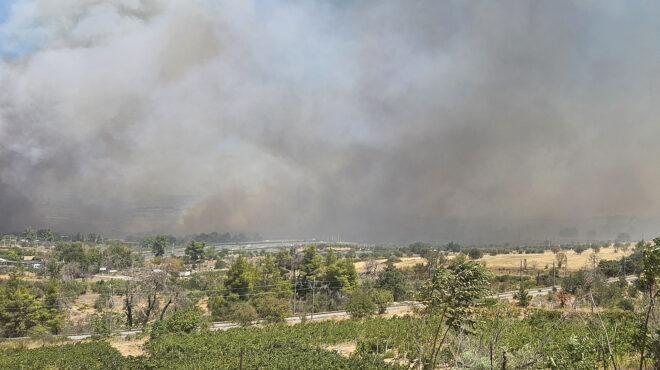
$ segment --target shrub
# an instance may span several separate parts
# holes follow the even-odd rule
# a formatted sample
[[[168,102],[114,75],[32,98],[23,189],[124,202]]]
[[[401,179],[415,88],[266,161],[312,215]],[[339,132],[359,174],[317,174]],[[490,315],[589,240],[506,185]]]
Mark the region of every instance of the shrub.
[[[393,295],[390,291],[383,289],[376,289],[371,292],[370,297],[373,302],[378,308],[378,313],[381,314],[385,313],[388,305],[394,301]]]
[[[239,302],[233,304],[229,306],[229,313],[228,318],[232,321],[237,323],[242,326],[249,326],[253,324],[251,323],[259,318],[257,312],[253,306],[247,302]]]
[[[283,299],[279,299],[274,297],[267,296],[255,299],[253,302],[254,307],[259,317],[265,320],[269,323],[273,323],[284,322],[286,317],[290,314],[289,304],[287,300]]]
[[[522,307],[528,307],[530,303],[532,298],[527,292],[522,285],[521,285],[518,291],[519,292],[514,293],[513,297],[517,302],[517,306]]]
[[[625,311],[634,311],[634,304],[632,300],[623,298],[625,299],[618,300],[620,301],[617,303],[617,307]]]
[[[156,322],[152,327],[151,337],[155,338],[165,333],[173,333],[182,332],[189,333],[201,327],[204,322],[203,314],[199,307],[190,307],[175,312],[164,321]]]
[[[483,256],[483,252],[479,249],[475,248],[472,248],[468,253],[469,258],[475,260],[480,258]]]
[[[368,295],[360,291],[351,296],[346,304],[346,311],[354,318],[361,318],[369,316],[374,313],[376,309],[376,305]]]

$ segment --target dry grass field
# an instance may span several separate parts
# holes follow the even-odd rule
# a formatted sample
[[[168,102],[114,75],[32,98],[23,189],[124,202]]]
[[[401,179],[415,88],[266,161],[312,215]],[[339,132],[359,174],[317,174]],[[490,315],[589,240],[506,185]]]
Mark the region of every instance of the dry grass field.
[[[491,256],[487,255],[480,259],[488,269],[495,273],[501,274],[506,273],[517,272],[520,266],[520,260],[526,260],[528,270],[543,270],[552,268],[553,261],[556,261],[556,256],[551,250],[544,253],[526,254],[520,254],[514,253]],[[594,252],[591,248],[579,254],[575,253],[573,250],[563,251],[567,257],[567,269],[570,271],[578,270],[591,264],[592,263],[591,256]],[[612,260],[619,260],[622,256],[631,254],[631,248],[626,252],[621,251],[615,252],[614,247],[602,248],[596,255],[597,260],[605,259]]]
[[[502,254],[493,256],[489,255],[485,255],[479,261],[483,262],[487,268],[496,274],[504,274],[517,273],[519,269],[521,261],[526,261],[527,265],[527,271],[543,270],[552,268],[553,261],[556,262],[556,254],[549,250],[544,253],[520,254],[516,253]],[[595,254],[591,248],[579,254],[572,250],[561,251],[567,255],[567,269],[570,271],[575,271],[592,264],[591,254]],[[597,262],[602,259],[613,260],[618,260],[631,254],[633,248],[631,245],[626,253],[620,250],[616,253],[614,247],[603,248],[596,254]],[[411,267],[419,263],[426,263],[425,259],[416,255],[415,257],[402,257],[400,262],[394,264],[398,268]],[[363,274],[366,270],[367,266],[366,260],[354,263],[359,274]],[[376,259],[377,267],[376,271],[380,271],[384,266],[386,259]],[[451,259],[457,255],[452,253],[447,257]]]
[[[413,257],[402,257],[400,262],[394,263],[395,267],[400,268],[404,268],[411,267],[419,263],[426,263],[426,260],[424,258],[417,256]],[[359,275],[366,271],[367,263],[366,261],[360,261],[355,263],[355,266]],[[377,267],[376,271],[380,271],[385,265],[386,259],[376,259]]]
[[[116,337],[109,340],[111,346],[118,350],[123,356],[135,356],[144,355],[143,346],[147,339],[147,337],[136,338],[130,337]]]

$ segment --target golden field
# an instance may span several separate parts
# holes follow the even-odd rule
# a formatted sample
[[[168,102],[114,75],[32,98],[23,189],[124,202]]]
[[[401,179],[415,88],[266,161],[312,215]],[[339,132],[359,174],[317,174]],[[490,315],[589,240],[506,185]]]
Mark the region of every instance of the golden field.
[[[556,262],[556,256],[551,250],[544,253],[524,254],[511,253],[492,256],[486,255],[480,259],[488,269],[496,273],[506,273],[519,270],[520,265],[520,261],[526,259],[527,263],[527,269],[538,270],[544,270],[548,265],[548,269],[552,267],[553,260]],[[591,255],[594,254],[592,249],[587,249],[579,255],[572,250],[561,251],[567,255],[567,269],[570,271],[575,271],[587,266],[592,263]],[[630,255],[633,249],[629,247],[627,253],[620,250],[616,253],[614,247],[607,247],[600,250],[596,255],[597,260],[605,259],[610,260],[619,260],[625,255]]]

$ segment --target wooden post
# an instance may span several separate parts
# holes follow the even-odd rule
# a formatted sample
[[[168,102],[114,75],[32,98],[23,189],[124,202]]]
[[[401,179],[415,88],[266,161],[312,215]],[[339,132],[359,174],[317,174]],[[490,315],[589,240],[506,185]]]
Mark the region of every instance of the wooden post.
[[[244,351],[244,347],[241,347],[240,360],[240,365],[239,369],[242,370],[243,368],[243,363]]]
[[[555,274],[556,276],[555,263],[553,260],[553,292],[555,289],[556,283],[555,279],[556,281]]]
[[[314,311],[315,307],[315,277],[314,275],[313,282],[312,290],[313,294],[313,300],[311,314],[311,320],[313,320]]]

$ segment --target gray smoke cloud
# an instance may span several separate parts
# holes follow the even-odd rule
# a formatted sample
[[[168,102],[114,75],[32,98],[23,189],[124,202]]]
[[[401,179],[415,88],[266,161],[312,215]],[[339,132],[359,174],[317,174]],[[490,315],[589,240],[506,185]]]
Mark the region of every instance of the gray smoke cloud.
[[[0,28],[0,228],[7,231],[32,225],[70,231],[191,233],[214,230],[251,231],[270,237],[308,236],[397,242],[415,239],[478,242],[553,239],[562,227],[578,227],[582,236],[611,238],[619,232],[650,233],[660,225],[660,152],[654,141],[660,134],[658,53],[658,5],[646,2],[556,1],[539,2],[355,1],[66,0],[17,0]]]

